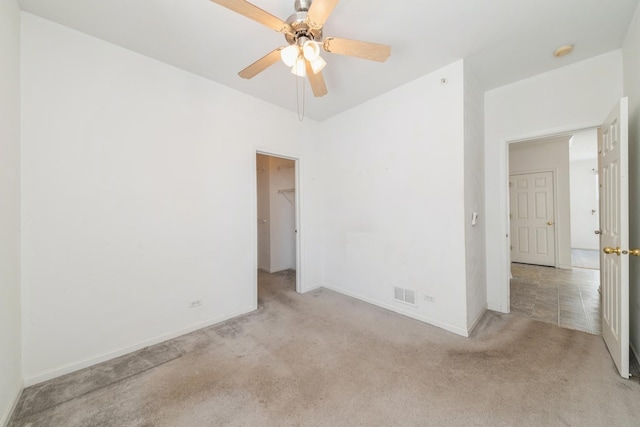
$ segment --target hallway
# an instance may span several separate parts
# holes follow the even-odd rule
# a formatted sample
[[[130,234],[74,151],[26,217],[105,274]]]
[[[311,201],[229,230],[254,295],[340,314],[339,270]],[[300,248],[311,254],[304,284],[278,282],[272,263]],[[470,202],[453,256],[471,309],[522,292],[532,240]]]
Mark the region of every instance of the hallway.
[[[511,297],[511,313],[515,315],[558,325],[566,328],[579,330],[593,334],[601,335],[599,280],[599,270],[576,268],[568,270],[532,265],[512,263],[512,278],[510,283]]]

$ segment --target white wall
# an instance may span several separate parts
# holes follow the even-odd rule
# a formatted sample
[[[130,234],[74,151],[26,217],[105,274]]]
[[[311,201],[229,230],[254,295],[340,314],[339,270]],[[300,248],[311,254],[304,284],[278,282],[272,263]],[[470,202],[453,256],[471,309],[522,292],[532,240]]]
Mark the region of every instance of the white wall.
[[[530,173],[544,171],[554,171],[554,176],[555,199],[556,203],[555,209],[556,223],[555,227],[557,246],[557,268],[571,269],[571,242],[570,199],[569,136],[549,138],[527,142],[509,144],[509,175],[524,173]],[[516,246],[512,241],[511,245]]]
[[[629,156],[630,200],[630,245],[634,248],[640,248],[640,222],[636,219],[640,218],[640,86],[640,5],[636,12],[623,45],[624,71],[624,94],[629,97]],[[632,257],[630,261],[630,341],[637,357],[640,355],[640,258]]]
[[[465,61],[464,76],[464,174],[465,196],[465,248],[467,292],[467,326],[470,331],[480,319],[487,306],[486,281],[486,269],[484,200],[485,196],[484,181],[484,91],[476,79],[473,71]],[[474,212],[478,214],[475,227],[472,224],[472,216]]]
[[[19,246],[20,236],[20,161],[19,76],[20,12],[16,0],[0,0],[0,205],[2,206],[0,216],[0,425],[4,425],[22,388],[21,361],[21,338]]]
[[[571,244],[572,248],[599,250],[599,236],[593,232],[599,229],[599,208],[597,190],[597,151],[598,129],[592,129],[587,131],[575,133],[571,136],[569,153],[570,159],[571,189]]]
[[[508,296],[509,262],[508,251],[509,243],[507,195],[508,191],[507,142],[539,137],[597,126],[603,121],[622,95],[622,51],[614,51],[584,61],[489,91],[485,95],[485,185],[486,235],[487,261],[487,288],[489,308],[504,312],[509,310]]]
[[[256,149],[301,158],[301,185],[309,191],[302,204],[303,255],[312,260],[321,256],[316,190],[322,180],[313,161],[319,149],[311,136],[319,133],[318,124],[308,119],[299,124],[294,114],[180,70],[28,14],[22,14],[22,144],[23,226],[22,263],[24,308],[24,377],[31,384],[257,308],[256,307],[257,233],[256,187]],[[321,284],[320,269],[311,263],[309,270],[303,257],[301,288],[305,290]],[[200,308],[188,309],[189,300],[203,300]],[[282,128],[291,130],[291,138],[282,138]]]
[[[458,61],[324,122],[323,152],[326,176],[324,276],[326,286],[347,294],[405,314],[463,335],[467,335],[466,286],[465,258],[459,254],[465,243],[464,142],[463,79],[463,62]],[[417,308],[393,301],[393,286],[411,289],[417,292]],[[423,296],[432,296],[436,302],[426,301]],[[447,78],[449,83],[441,84],[441,78]]]
[[[599,250],[599,237],[593,232],[599,229],[599,212],[596,182],[597,162],[597,158],[570,162],[570,183],[571,187],[570,191],[571,215],[571,247],[582,249]]]

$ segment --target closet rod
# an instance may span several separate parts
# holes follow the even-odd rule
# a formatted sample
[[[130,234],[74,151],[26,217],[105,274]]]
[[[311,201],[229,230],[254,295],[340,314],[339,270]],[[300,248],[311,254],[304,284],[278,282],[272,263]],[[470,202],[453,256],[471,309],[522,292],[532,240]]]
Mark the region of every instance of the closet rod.
[[[279,189],[277,192],[280,194],[284,193],[288,193],[295,192],[295,188],[291,188],[287,189]]]

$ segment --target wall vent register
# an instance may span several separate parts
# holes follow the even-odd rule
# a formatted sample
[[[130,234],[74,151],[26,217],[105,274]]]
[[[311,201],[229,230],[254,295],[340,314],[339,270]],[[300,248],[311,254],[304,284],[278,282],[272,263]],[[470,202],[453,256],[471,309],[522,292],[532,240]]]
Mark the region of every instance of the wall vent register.
[[[398,287],[394,287],[394,299],[397,301],[416,306],[416,295],[415,291]]]

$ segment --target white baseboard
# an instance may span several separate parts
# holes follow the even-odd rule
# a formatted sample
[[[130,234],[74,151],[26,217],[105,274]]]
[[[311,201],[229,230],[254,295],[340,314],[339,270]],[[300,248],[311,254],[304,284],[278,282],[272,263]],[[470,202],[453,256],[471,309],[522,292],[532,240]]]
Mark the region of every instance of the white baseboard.
[[[314,285],[314,286],[307,288],[302,289],[300,293],[303,294],[305,294],[312,291],[319,289],[323,287],[323,285]]]
[[[420,315],[402,308],[371,299],[363,296],[328,284],[324,284],[323,287],[342,294],[371,304],[394,312],[434,326],[464,337],[468,337],[470,332],[463,328],[462,328]]]
[[[499,313],[503,313],[507,314],[509,312],[504,312],[500,306],[496,306],[491,304],[488,304],[487,307],[488,310],[495,311]]]
[[[295,271],[295,267],[280,267],[282,268],[278,268],[272,269],[268,272],[272,273],[276,273],[284,271],[291,270]]]
[[[283,271],[291,270],[295,271],[296,270],[295,267],[287,267],[271,269],[267,268],[259,267],[259,271],[260,270],[264,272],[271,273],[271,274],[276,273]]]
[[[189,333],[230,319],[250,312],[256,310],[256,305],[251,306],[226,315],[205,321],[196,323],[189,326],[130,346],[92,358],[77,362],[39,374],[24,379],[25,387],[31,386],[63,375],[65,375],[127,354]]]
[[[471,335],[471,334],[478,324],[487,311],[488,307],[486,303],[474,320],[468,329],[468,334]]]
[[[11,405],[7,408],[5,412],[0,419],[0,426],[5,427],[7,426],[10,419],[17,405],[22,393],[23,389],[23,385],[24,384],[20,383],[16,385],[16,391]]]
[[[500,313],[508,314],[510,313],[510,309],[506,310],[506,311],[500,306],[495,305],[491,304],[487,304],[487,309],[493,311]]]

